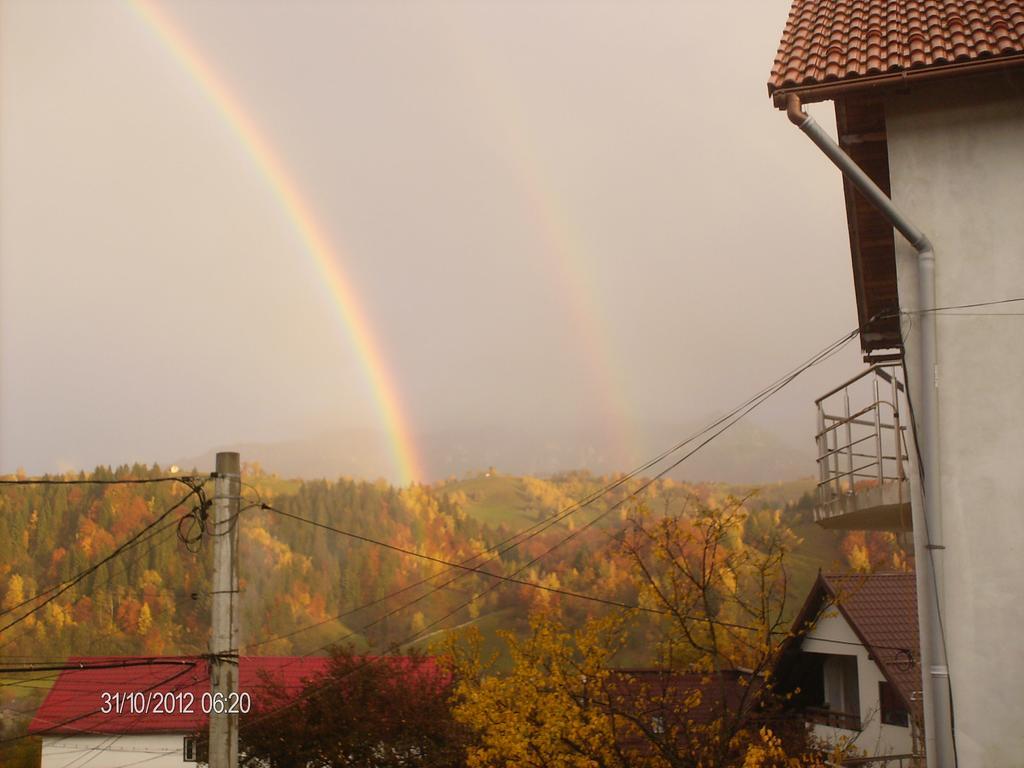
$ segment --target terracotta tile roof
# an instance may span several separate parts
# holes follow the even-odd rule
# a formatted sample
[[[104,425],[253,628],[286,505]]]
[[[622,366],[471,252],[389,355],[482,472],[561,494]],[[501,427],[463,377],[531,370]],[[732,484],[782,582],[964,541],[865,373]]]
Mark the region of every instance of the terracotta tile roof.
[[[872,574],[820,574],[794,621],[790,638],[784,643],[776,674],[786,678],[799,662],[799,654],[804,632],[826,607],[836,606],[914,716],[923,717],[922,704],[919,693],[922,689],[915,576],[910,573],[881,572]]]
[[[877,75],[905,73],[952,64],[968,63],[1024,54],[1024,3],[1020,0],[793,0],[768,84],[770,95],[781,89],[792,89]]]
[[[898,690],[905,700],[913,706],[915,697],[913,693],[921,690],[920,649],[915,576],[911,573],[876,573],[871,575],[853,574],[823,574],[823,580],[841,612],[865,644],[883,673]]]
[[[203,714],[202,694],[211,690],[207,661],[201,657],[161,657],[161,664],[112,668],[62,671],[37,711],[29,729],[30,733],[72,734],[77,733],[121,734],[126,733],[191,733],[206,727],[207,717]],[[315,678],[327,671],[329,659],[325,657],[241,657],[239,661],[239,691],[249,691],[254,711],[261,706],[261,694],[269,684],[282,686],[286,694],[295,695],[301,691],[305,681]],[[124,695],[142,692],[147,701],[139,699],[135,712],[130,705],[122,707],[121,714],[115,711],[105,714],[100,710],[105,704],[104,692]],[[191,712],[154,713],[155,694],[164,694],[159,697],[164,705],[174,693],[173,703],[178,703],[178,693],[191,698]],[[67,663],[97,664],[140,661],[132,657],[72,657]],[[398,658],[391,661],[402,665],[404,659]]]

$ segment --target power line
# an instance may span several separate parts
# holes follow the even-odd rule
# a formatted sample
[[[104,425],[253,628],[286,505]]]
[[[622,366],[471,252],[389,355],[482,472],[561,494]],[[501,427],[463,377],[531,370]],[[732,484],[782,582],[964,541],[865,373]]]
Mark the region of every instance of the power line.
[[[469,571],[502,581],[569,597],[598,603],[624,609],[666,615],[675,614],[668,610],[617,601],[583,593],[551,587],[547,585],[506,576],[428,555],[360,535],[276,509],[267,505],[262,505],[264,509],[307,524],[404,554],[451,567]],[[713,619],[703,616],[687,616],[680,617],[686,620],[709,623],[725,627],[753,631],[762,631],[760,627]],[[858,646],[866,645],[859,642],[814,638],[822,642],[830,642]],[[900,651],[909,651],[903,647],[876,645],[871,644],[872,648]],[[773,635],[788,635],[787,631],[772,630]]]
[[[1024,312],[958,312],[951,311],[947,312],[936,312],[935,314],[940,317],[1019,317],[1024,316]]]
[[[525,536],[524,541],[556,524],[573,512],[586,506],[607,493],[622,485],[662,457],[633,470],[622,477],[590,494],[582,500],[573,502],[570,506],[507,537],[501,541],[461,561],[458,566],[463,567],[474,560],[489,553],[494,553],[481,564],[486,564],[506,553],[520,543],[514,540]],[[277,634],[246,646],[251,649],[255,648],[311,630],[330,622],[342,619],[423,585],[444,574],[444,571],[439,571],[404,587],[342,613],[297,629],[287,633]],[[426,594],[445,588],[462,576],[458,575]],[[678,445],[686,445],[687,440]],[[676,450],[678,446],[665,453]]]
[[[856,336],[860,328],[852,330],[813,355],[726,414],[710,423],[701,430],[664,451],[620,478],[558,512],[508,537],[502,541],[462,561],[463,566],[488,553],[495,552],[480,565],[486,564],[527,540],[544,531],[650,468],[726,421],[761,397],[769,396],[806,370],[832,356]],[[445,573],[440,571],[394,592],[338,615],[283,634],[271,636],[256,643],[249,644],[248,648],[256,648],[274,641],[291,637],[335,620],[339,620],[429,582]],[[384,615],[364,629],[409,607],[463,577],[465,573],[459,574],[413,600]],[[350,637],[351,632],[342,639]],[[522,540],[514,541],[522,536]]]
[[[408,644],[424,633],[427,629],[445,620],[459,610],[509,579],[514,577],[563,544],[593,525],[605,516],[628,500],[634,498],[654,482],[694,453],[733,425],[772,395],[790,382],[808,368],[822,361],[836,352],[856,335],[856,330],[826,348],[789,374],[780,379],[733,411],[715,422],[707,428],[694,436],[663,453],[656,459],[644,465],[645,468],[658,463],[673,452],[719,425],[725,425],[702,442],[695,448],[663,470],[652,479],[612,506],[581,529],[572,533],[519,569],[510,577],[506,577],[482,593],[473,596],[467,601],[437,621],[415,633],[405,640],[398,643],[397,647]],[[515,542],[515,546],[533,537],[578,509],[587,506],[603,494],[594,494],[584,503],[576,504],[542,525],[531,526],[525,530],[533,532]],[[638,469],[636,472],[610,485],[609,489],[616,487],[643,469]],[[444,586],[432,589],[426,594],[431,594]],[[425,597],[424,595],[411,602],[417,602]],[[516,534],[512,539],[518,538],[523,534]],[[531,586],[533,582],[521,582]],[[541,530],[531,531],[539,526]],[[468,570],[481,571],[475,568]],[[492,575],[484,570],[484,574]],[[446,563],[449,567],[453,565]],[[38,606],[35,610],[42,607]]]
[[[14,742],[32,736],[38,736],[67,726],[73,723],[96,714],[94,710],[89,710],[83,713],[51,725],[33,734],[24,734],[17,736],[0,739],[0,745]],[[152,685],[142,691],[142,693],[147,693],[161,686],[169,683],[194,669],[198,661],[181,661],[186,667],[167,678]]]
[[[747,408],[738,416],[723,426],[693,449],[666,467],[628,496],[617,502],[584,525],[560,540],[513,572],[512,577],[517,576],[557,549],[595,525],[625,503],[634,498],[655,482],[720,435],[741,419],[769,396]],[[478,599],[485,596],[501,585],[499,581],[473,596],[421,630],[420,634],[442,623]],[[407,644],[410,640],[401,643]]]
[[[25,680],[20,680],[17,682],[0,682],[0,687],[6,687],[10,686],[19,687],[31,687],[36,690],[40,689],[27,685],[28,683],[47,680],[53,682],[59,675],[59,673],[50,673],[52,674],[43,675]]]
[[[16,625],[48,604],[131,547],[136,545],[142,537],[162,522],[194,495],[200,498],[200,506],[206,505],[201,485],[190,486],[190,492],[180,499],[109,554],[96,563],[86,568],[71,578],[52,586],[21,602],[17,605],[0,612],[0,616],[8,614],[52,592],[48,597],[30,610],[0,628],[0,634]]]
[[[129,478],[117,480],[76,479],[68,480],[60,480],[48,478],[9,480],[0,480],[3,484],[26,485],[77,485],[88,484],[111,485],[132,485],[165,482],[176,482],[185,484],[191,491],[184,497],[104,559],[69,579],[53,584],[16,604],[0,611],[0,616],[7,615],[55,590],[60,590],[17,620],[0,629],[0,633],[26,618],[66,591],[122,552],[131,547],[153,538],[167,528],[158,529],[144,538],[147,531],[159,523],[194,494],[200,498],[200,505],[178,521],[178,536],[188,547],[190,543],[181,531],[181,523],[193,516],[199,521],[201,529],[205,521],[201,515],[207,505],[202,487],[208,479],[189,476],[146,478]],[[11,641],[7,641],[1,648],[9,645]]]
[[[595,524],[627,501],[633,498],[728,429],[807,370],[834,355],[859,333],[860,328],[856,328],[836,340],[737,408],[715,423],[724,425],[690,451],[675,461],[626,497],[610,507],[581,528],[573,532],[515,571],[511,576],[515,577],[544,557]],[[415,641],[428,630],[449,618],[476,600],[492,591],[505,582],[496,582],[482,592],[476,594],[432,623],[413,633],[405,639],[392,645],[396,649]],[[242,727],[249,727],[275,713],[294,706],[308,696],[304,694],[288,703],[247,721]],[[440,589],[443,585],[434,588],[418,598],[403,605],[386,615],[391,615],[412,605]],[[334,642],[304,654],[305,656],[341,641],[355,633],[351,632]],[[315,689],[307,695],[315,695]],[[698,436],[707,432],[707,427]],[[682,444],[691,442],[693,437]]]
[[[812,365],[815,365],[835,353],[856,334],[856,330],[838,346],[832,345],[809,362],[784,378],[752,398],[743,405],[693,437],[664,453],[656,459],[644,465],[644,469],[652,466],[680,448],[719,425],[725,425],[702,442],[694,449],[659,473],[649,481],[645,483],[590,522],[583,529],[574,532],[516,571],[512,577],[501,576],[482,569],[427,556],[424,557],[451,568],[457,568],[467,572],[475,572],[500,580],[484,592],[474,596],[441,619],[415,633],[405,640],[398,643],[396,647],[400,647],[414,640],[428,629],[452,615],[459,610],[488,592],[498,587],[501,583],[512,582],[531,587],[536,587],[578,598],[594,600],[618,607],[630,609],[640,608],[637,606],[632,606],[563,590],[558,590],[515,578],[513,577],[532,565],[555,549],[573,538],[579,533],[595,524],[627,501],[634,498],[657,480],[677,466],[690,456],[728,429]],[[585,502],[577,503],[563,512],[555,515],[553,519],[536,524],[506,540],[506,542],[517,538],[524,537],[511,546],[515,546],[532,538],[577,510],[584,508],[601,496],[630,479],[643,469],[638,469],[594,495]],[[338,529],[333,529],[342,534],[352,536],[374,544],[385,546],[412,555],[423,556],[409,550],[404,550],[367,537],[363,537]],[[331,527],[260,504],[265,508],[283,515],[324,528],[332,529]],[[528,535],[524,533],[538,527],[542,529]],[[440,585],[426,594],[430,594],[447,585]],[[438,573],[433,575],[423,582],[431,580],[442,574]],[[759,629],[740,625],[731,625],[745,629]],[[465,562],[470,562],[481,555],[477,554]],[[850,641],[849,645],[857,645]],[[269,714],[280,710],[272,710]],[[413,602],[421,601],[422,597]],[[906,649],[893,649],[902,651]],[[714,622],[722,624],[725,622]],[[181,478],[172,478],[176,480]]]
[[[782,388],[808,368],[820,362],[833,354],[857,334],[855,330],[839,341],[828,347],[805,364],[753,397],[744,404],[692,437],[643,466],[646,468],[658,463],[673,452],[719,425],[725,425],[702,442],[694,449],[659,473],[652,479],[614,505],[589,523],[582,529],[571,534],[518,570],[513,576],[521,572],[552,551],[594,524],[627,501],[634,498],[654,482],[732,426],[759,405]],[[563,514],[558,514],[551,520],[529,527],[528,531],[541,525],[541,529],[523,537],[511,546],[516,546],[531,538],[575,511],[589,505],[594,500],[604,494],[597,494],[586,502],[573,505]],[[428,628],[424,628],[407,640],[398,645],[408,644]],[[449,616],[482,595],[474,595],[469,601],[448,614]],[[637,473],[634,473],[613,484],[609,488],[617,487]],[[480,594],[485,594],[511,577],[500,577],[503,581],[493,585],[490,589]],[[465,570],[480,572],[489,575],[496,576],[477,568],[469,568]],[[455,564],[441,561],[450,567],[455,567]],[[532,587],[532,582],[519,581]],[[524,536],[522,532],[510,538]],[[432,593],[442,587],[437,587],[428,594]],[[435,574],[431,579],[441,574]],[[418,602],[422,597],[412,602]],[[478,555],[469,560],[475,559]],[[446,617],[438,621],[443,621]]]
[[[263,503],[262,508],[288,518],[316,527],[407,555],[444,565],[450,568],[460,569],[503,581],[566,596],[626,609],[660,613],[666,613],[657,609],[602,598],[501,575],[479,568],[421,553],[338,528],[274,508]]]
[[[164,530],[169,526],[162,528],[143,538],[141,537],[151,528],[162,521],[169,513],[183,504],[193,493],[201,498],[201,507],[205,502],[200,485],[189,485],[191,492],[178,501],[171,509],[166,511],[136,534],[132,539],[125,543],[122,548],[126,548],[131,545],[143,543]],[[82,573],[75,576],[50,585],[29,598],[24,599],[20,602],[1,611],[0,616],[6,615],[24,606],[73,580],[77,579]],[[93,571],[105,563],[101,562],[95,565]],[[116,552],[110,556],[115,556]]]
[[[193,670],[201,660],[211,660],[215,654],[203,654],[198,656],[173,659],[162,657],[152,657],[146,660],[132,659],[125,662],[108,662],[108,668],[101,663],[86,667],[90,669],[117,668],[132,666],[177,665],[185,668],[164,679],[140,691],[143,695],[170,683]],[[51,725],[33,734],[28,733],[0,740],[0,745],[13,742],[33,736],[39,736],[96,714],[92,709],[83,713]],[[194,683],[193,679],[175,686],[171,692],[175,693]],[[59,744],[68,739],[80,734],[74,733],[55,738],[55,744]],[[132,725],[137,722],[148,713],[143,711],[130,721]],[[70,668],[62,671],[69,672],[81,671],[79,666],[69,665]],[[118,734],[109,740],[112,745],[125,734]],[[97,747],[97,753],[104,751],[105,747]],[[230,660],[238,660],[233,655]]]
[[[164,536],[130,560],[120,560],[121,573],[127,577],[129,567],[149,556],[160,546],[169,540],[169,536]],[[139,540],[136,546],[157,538],[168,531],[176,525],[176,520],[169,523],[153,531],[151,535]],[[89,642],[91,648],[99,640],[108,638],[122,631],[116,624],[110,631],[97,635],[90,635]],[[65,657],[15,656],[11,654],[3,654],[6,659],[25,658],[38,662],[47,661],[60,661]],[[0,645],[0,651],[16,642],[21,637],[31,631],[32,627],[27,627],[21,632],[7,638],[6,642]],[[92,589],[111,583],[117,574],[111,573],[104,579],[91,584]],[[178,604],[195,599],[190,594],[173,598]],[[78,603],[82,599],[88,596],[84,595],[75,600],[73,605]],[[173,530],[170,535],[175,536]]]
[[[643,468],[638,468],[624,476],[594,492],[583,500],[575,502],[570,506],[507,537],[501,541],[461,561],[458,565],[462,567],[482,556],[493,552],[492,556],[483,561],[482,565],[492,561],[509,551],[520,542],[510,543],[538,528],[538,534],[557,523],[567,515],[623,484]],[[281,639],[285,639],[316,628],[330,622],[342,619],[428,583],[438,577],[444,575],[444,571],[439,571],[381,597],[362,604],[342,613],[286,633],[277,634],[247,645],[250,649],[259,647]],[[456,577],[445,582],[427,594],[445,588],[460,577]]]
[[[158,749],[140,746],[117,747],[112,744],[108,746],[92,745],[67,741],[59,747],[61,756],[67,755],[95,752],[124,752],[160,755],[180,755],[182,750],[178,747],[167,749]]]
[[[125,668],[143,666],[162,666],[169,665],[180,666],[188,663],[194,666],[195,662],[163,657],[137,657],[129,660],[91,663],[71,662],[60,664],[32,664],[16,667],[0,667],[0,674],[15,674],[29,672],[43,672],[82,671]]]
[[[205,528],[205,510],[208,505],[202,487],[206,479],[194,483],[189,479],[175,477],[170,479],[186,484],[190,488],[189,492],[105,558],[69,579],[54,585],[3,613],[8,613],[56,589],[57,591],[31,610],[0,629],[3,632],[36,612],[129,548],[151,539],[189,517],[193,517]],[[73,671],[81,669],[83,665],[40,665],[36,664],[0,671],[15,674],[22,672],[36,672],[48,669],[56,671]],[[170,524],[152,530],[179,508],[194,494],[199,498],[199,505],[180,520],[171,520]],[[196,662],[176,662],[187,664],[185,670],[153,685],[148,690],[152,690],[173,680],[196,666]],[[66,725],[91,714],[87,713],[50,727],[46,730]],[[121,662],[111,664],[108,668],[142,665]],[[27,737],[29,733],[10,739],[0,740],[1,744]],[[141,663],[169,664],[174,662],[163,659]],[[101,665],[92,665],[87,668],[106,668]],[[188,545],[179,528],[179,537]]]
[[[917,315],[954,310],[977,308],[1024,302],[1024,297],[1013,297],[997,300],[983,301],[963,304],[942,306],[921,310],[903,310],[899,314],[912,315]]]
[[[48,485],[128,485],[153,484],[167,482],[177,482],[191,486],[196,483],[204,482],[209,478],[193,476],[167,476],[152,478],[96,479],[89,478],[73,479],[49,478],[51,477],[34,478],[0,479],[0,485],[18,485],[25,486]]]
[[[718,425],[722,424],[730,418],[743,411],[740,418],[759,404],[759,398],[769,397],[776,391],[786,385],[808,368],[821,362],[837,352],[855,336],[859,329],[854,329],[823,349],[783,376],[773,382],[768,386],[733,410],[729,413],[713,422],[709,426],[687,439],[681,442],[664,452],[654,459],[641,466],[648,468],[658,463],[673,452],[685,446]],[[485,563],[506,552],[561,521],[579,509],[587,506],[602,495],[605,488],[581,502],[577,502],[556,515],[527,528],[525,532],[532,532],[524,538],[518,541],[513,541],[521,534],[514,534],[505,541],[511,543],[489,559]],[[416,598],[403,604],[379,617],[362,628],[364,631],[386,619],[418,603],[464,576],[466,574],[458,574]],[[632,494],[626,498],[631,498],[648,487],[652,482],[675,467],[716,436],[717,433],[699,445],[692,451]],[[491,590],[487,590],[483,593],[474,596],[438,621],[442,621]],[[572,534],[565,540],[541,555],[543,557],[555,548],[597,522],[596,519],[577,532]],[[443,573],[441,572],[421,581],[417,585],[433,579]],[[539,557],[514,574],[515,575],[534,564]],[[350,638],[354,633],[350,632],[335,642]],[[606,512],[606,514],[622,504],[627,499],[623,499],[614,507]],[[328,646],[322,646],[309,652],[305,655],[321,650]],[[426,630],[440,622],[434,622],[424,629]],[[300,632],[296,631],[288,634],[292,636]],[[617,484],[612,484],[605,489],[615,487]],[[537,526],[541,526],[539,530],[534,531]],[[474,558],[464,561],[465,564]],[[632,474],[643,470],[639,469]],[[356,609],[348,613],[354,613]],[[742,410],[749,407],[747,411]],[[263,641],[264,644],[270,641]],[[361,606],[361,608],[370,606]]]
[[[718,421],[722,426],[685,454],[670,464],[627,496],[617,502],[582,527],[574,531],[513,572],[512,577],[517,576],[557,549],[578,536],[630,500],[634,498],[732,426],[806,370],[833,355],[853,338],[859,330],[855,329],[828,346],[754,397],[746,401],[744,405],[733,410],[729,415]],[[423,628],[420,632],[425,632],[500,586],[500,581],[481,592],[475,595],[442,617]],[[398,610],[420,601],[433,592],[432,591],[386,615],[392,615]],[[567,517],[571,511],[560,517]]]

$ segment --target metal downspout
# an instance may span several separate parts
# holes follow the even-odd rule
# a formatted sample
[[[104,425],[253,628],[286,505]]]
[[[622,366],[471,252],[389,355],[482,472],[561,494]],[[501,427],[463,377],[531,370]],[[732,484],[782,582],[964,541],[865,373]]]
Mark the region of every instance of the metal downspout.
[[[946,653],[939,607],[944,605],[944,578],[939,470],[938,373],[936,354],[936,306],[933,247],[929,239],[898,210],[892,201],[813,118],[802,110],[799,97],[791,93],[787,98],[787,115],[839,169],[843,174],[917,251],[918,298],[919,358],[920,371],[915,384],[920,409],[917,414],[920,457],[924,472],[924,504],[912,506],[921,647],[922,681],[924,700],[926,757],[929,768],[947,768],[955,763]]]

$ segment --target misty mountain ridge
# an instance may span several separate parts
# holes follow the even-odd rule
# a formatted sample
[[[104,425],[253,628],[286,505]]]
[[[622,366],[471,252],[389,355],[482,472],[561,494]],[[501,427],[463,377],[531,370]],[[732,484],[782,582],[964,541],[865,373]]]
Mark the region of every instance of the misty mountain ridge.
[[[507,474],[540,476],[581,469],[600,474],[628,471],[698,431],[702,425],[650,426],[631,448],[609,443],[608,438],[591,429],[562,429],[542,435],[495,426],[439,430],[421,434],[416,443],[430,481],[458,477],[492,466]],[[242,443],[214,448],[198,456],[174,459],[183,467],[212,468],[217,450],[237,450],[245,462],[258,462],[265,470],[290,478],[340,477],[396,479],[392,447],[383,432],[369,429],[335,428],[315,435],[279,441]],[[700,449],[667,475],[676,480],[758,484],[805,477],[815,472],[813,446],[795,447],[757,423],[740,423]],[[695,448],[711,433],[697,439],[645,474],[654,474]]]

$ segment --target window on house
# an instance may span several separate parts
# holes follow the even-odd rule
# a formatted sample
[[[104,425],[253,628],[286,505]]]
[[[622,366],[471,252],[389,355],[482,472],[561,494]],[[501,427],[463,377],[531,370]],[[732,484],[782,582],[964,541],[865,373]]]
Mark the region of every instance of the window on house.
[[[909,727],[909,713],[893,686],[886,681],[880,681],[879,686],[880,718],[883,724]]]
[[[185,736],[183,740],[183,747],[182,758],[183,762],[188,762],[192,763],[201,762],[207,762],[208,757],[205,753],[206,751],[196,736]]]
[[[665,725],[664,718],[660,715],[656,715],[652,717],[651,728],[653,733],[660,735],[665,733]]]
[[[857,657],[848,655],[828,655],[822,666],[823,674],[824,702],[831,711],[843,713],[860,719],[860,704],[857,665]]]

